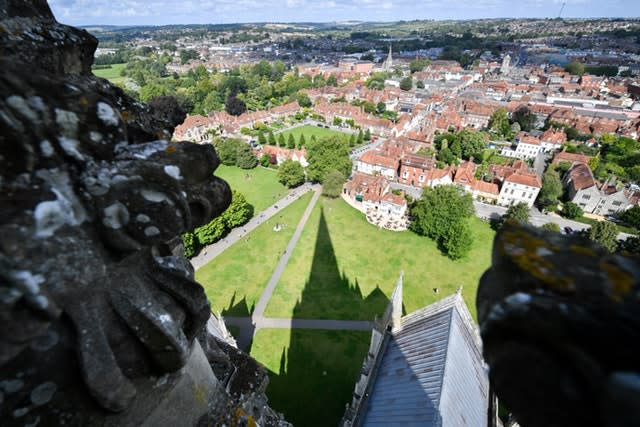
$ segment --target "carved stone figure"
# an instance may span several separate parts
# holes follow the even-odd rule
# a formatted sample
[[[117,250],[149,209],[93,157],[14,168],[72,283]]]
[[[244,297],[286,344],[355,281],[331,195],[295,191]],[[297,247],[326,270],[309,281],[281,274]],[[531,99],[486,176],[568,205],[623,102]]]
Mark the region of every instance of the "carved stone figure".
[[[148,107],[136,102],[107,82],[91,75],[90,68],[97,41],[89,33],[56,23],[45,0],[0,0],[0,173],[0,417],[3,425],[194,425],[199,421],[265,411],[244,410],[228,395],[230,370],[234,370],[229,354],[241,357],[206,334],[204,328],[211,311],[202,287],[194,281],[192,267],[185,258],[173,256],[166,242],[220,214],[230,203],[231,193],[227,183],[212,175],[219,162],[212,146],[170,142],[171,125],[153,116]],[[256,365],[251,372],[257,380],[253,392],[264,392],[266,377]],[[251,394],[237,385],[240,394]]]
[[[494,243],[492,266],[482,277],[477,296],[478,319],[480,323],[484,356],[490,367],[490,381],[499,398],[522,426],[623,426],[636,425],[640,419],[640,300],[640,258],[609,253],[597,244],[577,237],[570,238],[557,233],[512,224],[504,227],[497,235]]]

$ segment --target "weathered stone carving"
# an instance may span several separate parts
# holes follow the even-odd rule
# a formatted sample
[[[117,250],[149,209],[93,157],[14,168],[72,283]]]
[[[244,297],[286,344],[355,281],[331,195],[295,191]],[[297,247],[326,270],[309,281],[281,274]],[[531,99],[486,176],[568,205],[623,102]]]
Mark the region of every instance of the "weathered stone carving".
[[[91,75],[90,68],[97,41],[87,33],[56,23],[45,0],[0,0],[0,141],[0,416],[3,425],[160,425],[185,425],[244,417],[274,416],[264,404],[257,409],[250,408],[252,394],[259,402],[266,383],[257,364],[249,371],[257,385],[230,381],[234,352],[207,335],[204,326],[210,315],[209,304],[186,259],[172,255],[166,241],[220,214],[230,203],[231,194],[227,183],[212,175],[219,163],[213,147],[169,142],[172,127],[152,115],[148,107],[136,102],[108,83]],[[233,382],[243,398],[224,389]],[[215,379],[211,364],[222,379]]]
[[[523,426],[635,426],[640,418],[640,368],[640,259],[607,253],[604,249],[591,242],[529,227],[507,225],[496,236],[493,252],[493,265],[482,277],[477,297],[477,305],[485,358],[490,367],[490,380],[499,397]]]

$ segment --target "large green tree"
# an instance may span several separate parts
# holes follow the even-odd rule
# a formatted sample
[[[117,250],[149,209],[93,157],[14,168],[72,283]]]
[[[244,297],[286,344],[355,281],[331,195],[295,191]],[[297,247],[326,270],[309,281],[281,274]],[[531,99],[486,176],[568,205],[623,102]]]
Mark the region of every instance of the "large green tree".
[[[508,208],[506,212],[501,218],[494,222],[493,226],[497,229],[501,228],[506,222],[513,221],[528,224],[530,220],[530,211],[529,207],[526,203],[513,204]]]
[[[542,187],[539,193],[536,201],[539,206],[546,210],[554,210],[563,191],[562,183],[558,172],[550,168],[543,176],[542,183]]]
[[[629,225],[639,230],[640,230],[640,205],[634,205],[634,206],[620,214],[620,219]]]
[[[215,148],[219,158],[222,164],[227,165],[236,165],[237,161],[238,152],[238,148],[242,145],[246,145],[242,140],[235,138],[216,138],[212,141]]]
[[[243,143],[237,147],[236,165],[243,169],[251,169],[257,166],[258,161],[250,146],[245,143]]]
[[[493,112],[489,119],[488,123],[488,127],[490,131],[500,136],[507,138],[510,136],[511,130],[511,126],[509,122],[507,110],[504,108],[499,108]]]
[[[307,168],[308,179],[315,182],[323,183],[325,178],[330,171],[335,170],[339,171],[346,177],[351,175],[352,163],[349,157],[350,149],[347,141],[339,137],[331,137],[327,138],[320,138],[316,141],[310,141],[307,147],[308,159],[309,164]]]
[[[426,236],[436,241],[442,250],[453,259],[457,259],[465,255],[471,247],[472,239],[467,222],[474,212],[471,195],[465,193],[461,193],[457,187],[449,185],[425,188],[421,199],[417,200],[411,211],[413,219],[410,225],[410,229],[418,234]]]
[[[562,215],[567,218],[572,219],[578,218],[582,216],[584,212],[583,211],[578,205],[572,202],[566,202],[563,206],[562,211]]]
[[[400,89],[404,91],[408,91],[412,89],[413,85],[413,81],[411,76],[407,76],[400,81]]]
[[[581,63],[577,61],[572,61],[572,62],[566,65],[565,67],[565,71],[566,71],[573,75],[580,75],[584,74],[585,70],[584,64]]]
[[[520,125],[521,130],[525,131],[529,131],[533,129],[536,123],[537,119],[536,115],[530,111],[527,105],[522,105],[512,113],[512,121]]]
[[[288,159],[281,163],[278,169],[278,181],[282,184],[290,188],[296,187],[302,184],[305,179],[304,170],[299,162]]]
[[[346,180],[345,176],[341,171],[333,170],[328,172],[323,182],[322,190],[322,194],[328,197],[334,198],[339,197],[342,191],[343,186]]]
[[[589,238],[589,239],[598,243],[609,251],[612,252],[617,248],[617,237],[618,231],[616,225],[607,221],[600,221],[593,225],[583,233]]]

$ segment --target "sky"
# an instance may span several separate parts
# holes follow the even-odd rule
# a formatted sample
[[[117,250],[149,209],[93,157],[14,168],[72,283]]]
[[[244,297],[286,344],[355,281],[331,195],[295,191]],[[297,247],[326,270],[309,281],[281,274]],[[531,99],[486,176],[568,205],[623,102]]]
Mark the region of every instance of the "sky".
[[[524,17],[556,18],[565,2],[561,17],[587,18],[592,17],[640,17],[640,0],[434,0],[199,0],[48,0],[58,21],[72,25],[157,25],[180,24],[209,24],[255,22],[326,22],[355,20],[364,21],[388,21],[426,19],[462,19]]]

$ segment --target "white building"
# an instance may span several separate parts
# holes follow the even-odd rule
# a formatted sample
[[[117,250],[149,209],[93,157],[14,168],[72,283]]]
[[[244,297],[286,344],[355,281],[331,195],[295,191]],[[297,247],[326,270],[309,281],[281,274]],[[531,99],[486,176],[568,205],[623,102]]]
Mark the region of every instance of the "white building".
[[[512,158],[525,159],[534,159],[543,149],[541,142],[538,138],[529,135],[523,136],[520,135],[516,137],[516,146],[515,150],[511,148],[503,148],[501,151],[501,155]]]
[[[363,153],[360,158],[356,160],[354,165],[357,172],[364,173],[370,175],[379,174],[390,180],[395,181],[399,165],[398,161],[390,157],[377,153],[374,151],[368,151]]]
[[[524,172],[517,172],[510,175],[504,179],[498,198],[498,205],[507,206],[520,203],[525,203],[531,208],[542,186],[540,179],[534,173]]]

